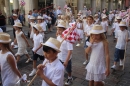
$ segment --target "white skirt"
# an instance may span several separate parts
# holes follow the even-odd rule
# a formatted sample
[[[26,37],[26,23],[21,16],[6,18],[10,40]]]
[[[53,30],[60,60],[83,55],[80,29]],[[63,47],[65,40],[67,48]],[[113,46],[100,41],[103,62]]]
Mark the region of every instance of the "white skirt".
[[[83,30],[79,29],[77,29],[78,33],[80,37],[80,39],[81,39],[85,38],[83,37],[84,33]]]
[[[20,55],[21,56],[25,54],[28,54],[27,50],[25,49],[27,48],[20,47],[19,46],[18,51],[15,55],[15,56]]]
[[[93,80],[96,82],[105,80],[106,78],[105,72],[104,74],[93,74],[89,72],[87,72],[86,76],[86,80],[92,81]]]

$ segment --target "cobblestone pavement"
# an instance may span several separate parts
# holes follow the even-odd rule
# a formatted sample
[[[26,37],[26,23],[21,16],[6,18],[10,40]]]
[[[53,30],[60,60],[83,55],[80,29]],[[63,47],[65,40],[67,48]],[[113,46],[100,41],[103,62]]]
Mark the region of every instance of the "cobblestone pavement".
[[[74,44],[74,48],[72,62],[72,71],[73,71],[72,73],[74,80],[72,85],[70,86],[88,86],[88,82],[89,81],[85,80],[86,73],[85,66],[82,64],[85,60],[84,48],[83,47],[84,44],[81,45],[83,46],[77,47],[76,48]],[[117,69],[119,71],[115,71],[113,72],[112,70],[110,75],[105,81],[105,86],[130,86],[130,68],[129,70],[130,66],[129,67],[130,63],[130,51],[129,53],[130,49],[130,43],[128,43],[126,58],[125,66],[125,70],[120,70],[119,66]],[[32,71],[32,62],[31,62],[27,64],[25,64],[25,61],[28,59],[24,56],[20,57],[22,58],[18,64],[18,67],[20,71],[22,74],[26,73],[27,75]],[[113,64],[114,53],[115,47],[115,43],[113,41],[113,37],[109,35],[108,34],[109,47],[111,62],[111,67]],[[34,82],[33,82],[32,86],[41,86],[41,83],[42,81],[38,76]],[[46,33],[46,37],[45,41],[46,40],[50,37],[55,37],[55,34],[56,30],[54,28],[54,31],[47,34]],[[6,26],[8,27],[6,32],[10,34],[12,39],[13,39],[12,31],[11,26]],[[32,57],[32,53],[31,48],[28,48],[29,55]],[[25,33],[26,34],[29,29],[26,27],[24,27],[23,30]],[[34,77],[30,77],[28,76],[28,80],[30,80]],[[42,61],[38,61],[37,64],[43,63],[42,62]],[[16,54],[17,49],[13,49],[13,50]],[[30,41],[29,39],[30,44],[33,44]],[[25,83],[23,86],[27,86]],[[66,75],[64,76],[66,77]],[[66,78],[64,79],[66,80]]]

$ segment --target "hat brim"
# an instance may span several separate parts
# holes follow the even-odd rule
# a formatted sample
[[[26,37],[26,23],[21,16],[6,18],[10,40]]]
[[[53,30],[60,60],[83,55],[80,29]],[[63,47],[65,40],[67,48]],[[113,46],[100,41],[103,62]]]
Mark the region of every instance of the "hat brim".
[[[50,47],[57,51],[58,53],[62,52],[58,49],[56,49],[50,46],[45,44],[46,43],[41,43],[42,45]]]
[[[120,25],[119,23],[119,27],[123,26],[126,27],[128,26],[124,25]]]
[[[0,43],[10,43],[11,41],[11,39],[7,40],[9,41],[4,41],[0,40]]]
[[[99,31],[93,30],[89,32],[91,33],[89,34],[100,34],[105,32],[105,30]]]
[[[23,26],[12,25],[15,27],[21,27]]]
[[[59,28],[57,27],[65,28],[66,30],[66,27],[62,25],[58,25],[55,27]]]

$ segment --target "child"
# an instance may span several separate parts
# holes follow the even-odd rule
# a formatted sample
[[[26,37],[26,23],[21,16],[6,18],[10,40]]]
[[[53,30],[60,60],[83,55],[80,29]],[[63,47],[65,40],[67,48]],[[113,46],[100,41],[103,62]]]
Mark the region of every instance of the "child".
[[[43,48],[41,43],[43,43],[43,36],[39,33],[42,32],[42,27],[41,29],[40,25],[36,24],[37,25],[33,26],[34,34],[33,38],[34,44],[32,51],[33,51],[33,69],[31,73],[28,75],[31,76],[35,75],[36,71],[36,62],[39,57],[41,59],[39,60],[44,60],[43,52],[42,48]]]
[[[90,33],[89,33],[93,26],[93,24],[94,20],[92,16],[88,16],[86,22],[87,20],[87,24],[84,30],[85,38],[85,44],[84,48],[86,49],[87,47],[86,42],[89,41],[90,37]],[[83,63],[83,65],[86,65],[87,64],[89,59],[88,58],[88,54],[85,53],[86,59]]]
[[[29,61],[33,61],[32,60],[29,55],[26,49],[27,49],[27,45],[29,47],[30,46],[24,34],[21,30],[22,28],[22,24],[18,22],[16,22],[15,25],[13,25],[16,31],[15,33],[16,35],[16,41],[15,42],[17,41],[18,47],[18,52],[15,54],[17,58],[17,63],[20,59],[20,56],[24,54],[26,55],[28,59],[25,63],[28,63]],[[15,44],[15,43],[14,43],[14,44]]]
[[[60,47],[60,51],[61,51],[58,55],[58,59],[62,62],[65,67],[68,74],[68,79],[65,83],[65,85],[70,85],[73,80],[72,76],[71,72],[72,74],[72,62],[71,61],[73,48],[73,44],[70,43],[64,40],[61,45]],[[66,29],[66,25],[64,21],[60,22],[57,26],[57,30],[58,34],[57,39],[58,40],[61,42],[63,40],[62,36],[62,32]]]
[[[107,38],[108,25],[109,24],[105,21],[106,17],[107,16],[103,16],[102,19],[101,25],[103,28],[105,32],[104,33]]]
[[[114,30],[116,23],[117,25],[117,20],[116,17],[113,23],[112,29],[112,33],[114,37],[114,42],[115,40],[115,32],[113,32],[113,28]]]
[[[48,41],[44,43],[42,43],[43,47],[44,55],[46,59],[44,60],[43,64],[38,65],[37,69],[38,67],[37,75],[40,76],[43,81],[42,82],[42,86],[64,86],[64,82],[63,84],[64,78],[64,67],[60,61],[58,59],[57,54],[61,51],[59,50],[61,43],[59,41],[53,38],[49,38],[51,39],[48,39]]]
[[[94,17],[95,23],[93,24],[99,24],[99,21],[98,14],[95,14]]]
[[[123,66],[124,62],[123,59],[124,61],[124,55],[126,42],[128,42],[130,38],[129,31],[128,33],[127,27],[125,22],[120,22],[119,26],[120,28],[120,30],[118,30],[116,35],[115,36],[116,40],[117,38],[117,43],[115,47],[116,49],[115,48],[114,61],[114,65],[110,68],[115,69],[116,67],[116,65],[119,60],[120,60],[120,66]]]
[[[77,30],[80,37],[80,40],[78,44],[76,45],[77,47],[80,46],[80,43],[83,39],[83,33],[84,35],[83,30],[83,24],[81,19],[78,19],[77,24]],[[83,43],[83,42],[82,41],[82,43]]]
[[[38,23],[42,28],[43,32],[42,30],[41,34],[43,37],[44,39],[45,35],[44,33],[46,30],[46,22],[42,22],[44,21],[42,17],[40,16],[39,15],[37,19],[38,21],[37,25]]]
[[[112,21],[114,17],[114,14],[113,16],[112,11],[110,11],[109,18],[109,24],[112,25]]]
[[[86,52],[88,55],[91,51],[90,60],[87,66],[86,67],[87,72],[86,77],[87,80],[89,80],[89,86],[104,86],[105,83],[102,81],[107,78],[105,77],[108,76],[110,73],[109,67],[110,63],[109,51],[108,47],[108,43],[104,35],[104,31],[105,32],[101,25],[94,25],[91,31],[90,32],[90,42],[86,42],[86,43],[88,47],[86,50]]]
[[[85,30],[85,26],[87,25],[86,16],[85,14],[83,17],[83,30]]]
[[[57,26],[61,20],[61,15],[58,15],[58,17],[55,23],[55,26]]]
[[[20,86],[20,83],[16,84],[21,77],[22,77],[18,69],[17,70],[17,66],[16,63],[17,65],[15,58],[12,53],[12,49],[11,51],[9,43],[11,42],[10,35],[6,33],[0,33],[0,50],[1,48],[0,55],[0,66],[1,74],[2,82],[3,86]]]
[[[50,15],[49,13],[47,20],[48,18],[48,28],[51,33],[52,31],[52,17],[51,19]]]
[[[30,30],[31,31],[30,38],[33,43],[33,38],[34,32],[33,31],[33,27],[36,23],[35,22],[35,17],[31,16],[30,19],[30,27],[31,25]]]

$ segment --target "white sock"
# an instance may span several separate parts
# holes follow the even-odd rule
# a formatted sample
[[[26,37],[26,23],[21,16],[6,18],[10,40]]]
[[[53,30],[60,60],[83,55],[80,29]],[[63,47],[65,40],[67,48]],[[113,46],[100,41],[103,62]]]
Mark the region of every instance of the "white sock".
[[[73,76],[69,77],[68,75],[68,79],[71,79],[72,77]]]

